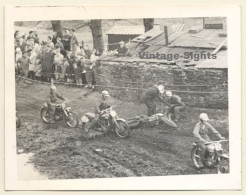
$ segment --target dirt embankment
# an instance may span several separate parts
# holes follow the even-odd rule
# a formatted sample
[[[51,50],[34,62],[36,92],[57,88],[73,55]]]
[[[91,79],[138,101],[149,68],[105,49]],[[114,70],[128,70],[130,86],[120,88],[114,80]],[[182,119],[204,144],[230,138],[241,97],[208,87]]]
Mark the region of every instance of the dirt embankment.
[[[44,102],[45,98],[49,91],[49,85],[38,84],[28,85],[21,83],[16,86],[16,92],[17,110],[22,119],[22,127],[16,131],[17,137],[17,149],[22,149],[27,153],[31,152],[35,154],[32,158],[31,161],[38,170],[46,175],[51,179],[95,178],[116,177],[157,176],[188,174],[215,173],[214,169],[205,169],[200,172],[194,168],[190,159],[191,144],[193,140],[192,131],[200,112],[207,112],[214,127],[221,132],[224,136],[228,137],[228,110],[222,110],[200,109],[189,108],[183,113],[184,117],[179,121],[179,130],[174,130],[165,126],[161,126],[150,128],[141,128],[132,130],[129,138],[125,139],[121,139],[117,137],[112,133],[102,136],[97,136],[93,138],[94,132],[87,134],[78,127],[74,129],[68,128],[64,122],[60,122],[52,125],[43,124],[40,118],[40,108]],[[79,118],[86,112],[94,110],[94,106],[100,97],[98,92],[89,93],[88,97],[82,95],[88,92],[87,90],[74,87],[62,86],[58,86],[59,92],[64,96],[70,99],[70,105]],[[128,119],[140,114],[145,114],[146,110],[145,106],[129,102],[121,102],[115,109],[121,117]],[[112,105],[120,102],[116,99],[112,98]]]

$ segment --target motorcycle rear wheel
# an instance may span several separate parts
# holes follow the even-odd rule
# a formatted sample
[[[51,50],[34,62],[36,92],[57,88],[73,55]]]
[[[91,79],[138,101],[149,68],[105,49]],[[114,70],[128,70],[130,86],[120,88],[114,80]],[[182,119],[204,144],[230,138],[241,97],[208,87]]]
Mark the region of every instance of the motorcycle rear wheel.
[[[49,124],[52,120],[52,118],[48,112],[48,108],[44,107],[43,107],[40,112],[40,114],[41,118],[44,123]]]
[[[218,174],[222,174],[229,173],[229,159],[225,158],[221,158],[221,159],[218,166],[218,171],[217,169],[218,173]]]
[[[115,132],[118,137],[122,138],[126,138],[128,137],[130,133],[130,129],[127,123],[123,121],[119,121],[121,120],[117,121],[118,125],[119,126],[115,126]]]
[[[66,117],[66,123],[69,127],[73,128],[77,127],[78,123],[78,120],[76,114],[72,112],[68,112],[68,117]]]
[[[195,146],[195,147],[192,148],[191,153],[191,159],[196,169],[200,169],[204,167],[203,163],[201,159],[201,157],[199,153],[200,153],[200,148]]]

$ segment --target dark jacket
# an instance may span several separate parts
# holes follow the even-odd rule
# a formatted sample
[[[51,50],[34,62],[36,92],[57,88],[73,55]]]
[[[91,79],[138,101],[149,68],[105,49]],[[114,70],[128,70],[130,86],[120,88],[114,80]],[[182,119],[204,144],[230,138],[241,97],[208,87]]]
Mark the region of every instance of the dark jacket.
[[[159,91],[157,87],[158,86],[153,86],[149,88],[143,93],[142,98],[144,100],[153,100],[158,97],[159,97]]]
[[[57,101],[57,99],[65,100],[65,98],[58,93],[57,92],[53,93],[50,92],[49,97],[51,102],[53,103]]]
[[[54,71],[54,67],[53,63],[54,59],[54,55],[55,55],[52,50],[48,53],[44,52],[41,57],[42,72],[45,73],[53,73]]]
[[[168,101],[168,103],[170,103],[172,107],[181,106],[185,106],[185,105],[182,101],[181,97],[180,97],[177,95],[172,95]]]
[[[117,52],[118,50],[118,56],[127,56],[128,52],[128,48],[125,46],[121,47],[123,48],[119,47],[118,46]]]

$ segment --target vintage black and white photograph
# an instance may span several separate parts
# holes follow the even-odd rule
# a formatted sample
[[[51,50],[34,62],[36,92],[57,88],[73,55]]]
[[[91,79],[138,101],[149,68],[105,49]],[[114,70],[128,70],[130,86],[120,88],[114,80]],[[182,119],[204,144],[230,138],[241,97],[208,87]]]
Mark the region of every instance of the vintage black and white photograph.
[[[229,128],[230,101],[229,78],[229,67],[234,66],[228,63],[229,51],[233,51],[228,41],[230,34],[227,15],[216,16],[210,15],[186,17],[145,17],[100,18],[56,18],[46,19],[32,18],[31,10],[29,20],[15,18],[10,31],[13,38],[8,52],[12,53],[9,65],[13,71],[6,76],[13,78],[14,103],[16,122],[14,127],[17,181],[44,181],[82,179],[137,178],[155,176],[194,176],[205,176],[226,177],[232,173],[230,144],[232,131],[237,131]]]

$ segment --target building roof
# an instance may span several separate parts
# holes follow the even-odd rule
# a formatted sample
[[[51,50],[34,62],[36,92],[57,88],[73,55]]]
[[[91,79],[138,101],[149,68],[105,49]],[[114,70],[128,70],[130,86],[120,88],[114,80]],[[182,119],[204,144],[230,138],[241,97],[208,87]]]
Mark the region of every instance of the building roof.
[[[135,25],[133,26],[114,26],[106,33],[107,35],[110,34],[127,35],[140,35],[144,33],[145,31],[144,26],[142,25]]]
[[[194,67],[201,69],[207,69],[205,68],[210,69],[212,68],[217,69],[224,69],[228,68],[227,57],[227,51],[225,50],[223,51],[221,51],[216,54],[217,58],[216,59],[206,60],[201,61],[201,62]]]
[[[188,47],[207,48],[215,48],[226,39],[226,37],[222,37],[218,35],[224,32],[223,30],[211,29],[203,29],[196,33],[190,33],[189,31],[183,34],[178,38],[172,42],[169,46],[178,47]],[[222,46],[226,47],[227,45],[226,43]]]
[[[178,30],[182,27],[175,27],[179,29],[168,36],[169,45],[167,46],[165,38],[165,33],[159,29],[153,29],[137,37],[130,42],[126,44],[128,48],[132,55],[132,57],[125,57],[121,58],[113,57],[104,58],[103,60],[108,61],[122,61],[145,62],[153,62],[161,64],[181,64],[181,66],[187,67],[191,66],[201,69],[210,68],[222,69],[227,68],[227,45],[225,41],[227,37],[223,36],[220,36],[220,34],[227,34],[223,30],[213,29],[206,29],[199,30],[193,29],[192,33],[188,31],[184,32]],[[223,43],[223,45],[217,53],[216,55],[216,59],[200,59],[196,62],[194,59],[190,59],[186,60],[184,57],[184,52],[192,52],[192,54],[200,54],[204,51],[206,56],[208,52],[211,53],[216,50],[217,47]],[[143,53],[154,54],[158,53],[161,54],[179,54],[180,57],[178,61],[174,59],[170,61],[166,60],[150,59],[141,59],[139,53]]]

